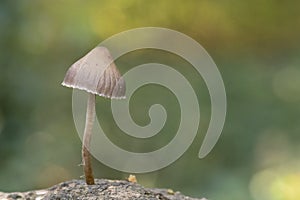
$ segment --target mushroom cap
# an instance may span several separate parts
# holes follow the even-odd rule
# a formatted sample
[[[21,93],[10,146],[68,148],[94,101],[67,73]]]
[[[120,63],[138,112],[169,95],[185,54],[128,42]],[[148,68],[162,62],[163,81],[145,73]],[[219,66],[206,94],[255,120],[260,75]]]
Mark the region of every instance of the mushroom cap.
[[[74,88],[82,90],[101,96],[114,99],[120,99],[125,98],[125,81],[121,76],[119,71],[114,63],[111,55],[107,48],[98,46],[93,49],[86,55],[73,64],[68,70],[62,83],[62,85],[67,87]]]

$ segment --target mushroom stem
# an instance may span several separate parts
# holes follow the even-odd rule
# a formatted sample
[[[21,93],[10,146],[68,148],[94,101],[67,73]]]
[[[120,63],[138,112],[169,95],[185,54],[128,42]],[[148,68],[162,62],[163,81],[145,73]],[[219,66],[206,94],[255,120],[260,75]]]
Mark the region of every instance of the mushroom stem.
[[[83,138],[82,149],[82,159],[84,171],[86,182],[89,185],[93,185],[94,183],[94,179],[92,169],[91,160],[91,156],[89,151],[90,147],[90,143],[92,134],[93,125],[95,117],[95,95],[91,93],[89,93],[87,105],[86,120],[86,121]]]

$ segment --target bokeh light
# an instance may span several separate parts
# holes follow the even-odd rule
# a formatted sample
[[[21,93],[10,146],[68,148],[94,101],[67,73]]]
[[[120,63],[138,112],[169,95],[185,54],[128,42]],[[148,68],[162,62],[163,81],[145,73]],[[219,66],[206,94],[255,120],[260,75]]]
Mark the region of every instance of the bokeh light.
[[[256,200],[262,200],[260,199],[269,200],[295,200],[299,199],[300,193],[300,179],[299,162],[297,163],[288,163],[285,165],[278,167],[270,168],[257,172],[253,177],[250,184],[250,188],[252,196]]]

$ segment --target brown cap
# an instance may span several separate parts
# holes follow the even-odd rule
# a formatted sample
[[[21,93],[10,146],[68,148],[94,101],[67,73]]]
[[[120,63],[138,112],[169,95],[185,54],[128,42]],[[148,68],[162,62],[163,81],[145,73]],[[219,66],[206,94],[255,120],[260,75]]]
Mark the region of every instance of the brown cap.
[[[73,64],[68,70],[64,79],[62,85],[67,87],[74,88],[82,90],[101,96],[114,99],[118,99],[125,98],[125,82],[113,61],[113,59],[110,53],[107,48],[98,46],[92,50],[86,55]]]

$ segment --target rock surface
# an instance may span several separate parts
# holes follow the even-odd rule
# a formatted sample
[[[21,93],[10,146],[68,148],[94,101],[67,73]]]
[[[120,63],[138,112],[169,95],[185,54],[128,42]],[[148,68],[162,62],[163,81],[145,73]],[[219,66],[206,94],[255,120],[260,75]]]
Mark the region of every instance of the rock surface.
[[[86,185],[84,180],[73,180],[61,183],[54,186],[48,189],[42,190],[33,191],[21,193],[0,193],[0,200],[103,200],[140,200],[138,199],[145,200],[198,200],[200,199],[188,197],[183,195],[179,192],[173,192],[172,190],[162,189],[151,189],[142,187],[141,185],[123,180],[117,180],[95,179],[95,185]],[[200,200],[206,200],[204,197]]]

